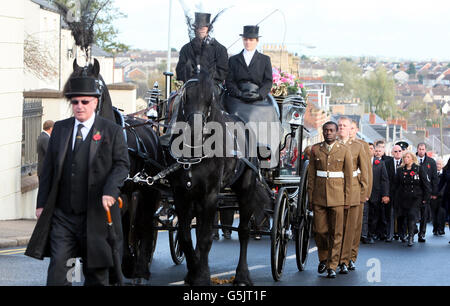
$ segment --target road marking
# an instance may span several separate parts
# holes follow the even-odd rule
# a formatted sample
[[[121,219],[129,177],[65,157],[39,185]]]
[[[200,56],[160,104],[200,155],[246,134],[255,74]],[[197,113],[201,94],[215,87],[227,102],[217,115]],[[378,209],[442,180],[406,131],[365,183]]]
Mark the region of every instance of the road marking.
[[[22,254],[24,253],[24,250],[20,250],[22,251],[16,251],[7,253],[5,252],[6,253],[1,253],[0,256],[5,256],[9,255]]]
[[[224,276],[226,275],[230,275],[235,274],[235,272],[237,271],[234,270],[230,271],[219,273],[212,275],[211,274],[211,278]],[[258,265],[247,268],[249,271],[263,268],[267,268],[269,266],[265,265]],[[169,285],[183,285],[184,283],[184,281],[181,281],[177,282],[169,283]]]
[[[211,274],[211,278],[224,276],[233,274],[237,271],[233,270],[231,271],[230,271],[219,273],[212,275]],[[267,265],[255,265],[257,266],[252,266],[248,268],[249,271],[258,269],[270,267]],[[181,281],[177,282],[169,283],[169,285],[183,285],[184,283],[184,281]],[[317,247],[314,247],[308,250],[308,253],[312,253],[316,251],[317,251]],[[292,255],[285,258],[287,259],[295,259],[296,257],[295,253],[294,255]]]
[[[314,248],[310,248],[308,251],[309,255],[310,254],[318,250],[317,247],[312,247]],[[296,257],[296,255],[294,254],[285,258],[288,259],[295,259]]]
[[[21,248],[19,249],[12,249],[0,251],[0,254],[5,253],[7,253],[17,251],[22,251],[22,252],[26,250],[26,248]]]

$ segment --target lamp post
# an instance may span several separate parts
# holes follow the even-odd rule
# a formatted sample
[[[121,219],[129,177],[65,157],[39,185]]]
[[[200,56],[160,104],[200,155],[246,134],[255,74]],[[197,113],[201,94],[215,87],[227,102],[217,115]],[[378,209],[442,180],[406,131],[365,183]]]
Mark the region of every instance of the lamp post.
[[[167,63],[166,72],[164,72],[165,78],[166,76],[165,85],[165,93],[166,99],[168,99],[170,95],[171,89],[171,81],[173,74],[171,71],[171,25],[172,5],[172,0],[169,0],[169,13],[168,34],[168,44],[167,59]]]
[[[445,102],[441,101],[440,112],[440,132],[441,150],[441,158],[443,159],[444,152],[443,143],[443,107],[444,103]]]

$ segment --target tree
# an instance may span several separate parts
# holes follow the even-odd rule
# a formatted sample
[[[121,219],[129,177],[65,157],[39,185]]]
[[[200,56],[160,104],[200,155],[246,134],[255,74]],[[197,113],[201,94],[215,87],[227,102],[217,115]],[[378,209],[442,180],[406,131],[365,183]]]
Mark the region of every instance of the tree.
[[[415,75],[417,72],[414,64],[412,63],[410,63],[407,71],[406,72],[410,75]]]
[[[329,76],[325,77],[325,81],[332,83],[342,83],[345,85],[342,87],[333,87],[331,99],[334,101],[350,101],[356,98],[361,98],[361,90],[363,86],[362,74],[362,70],[357,64],[350,60],[344,58],[339,64],[337,68],[337,76]]]
[[[365,90],[364,91],[364,99],[369,103],[371,111],[373,106],[377,114],[384,119],[391,117],[396,116],[398,112],[397,107],[395,103],[395,82],[392,76],[387,73],[386,69],[382,66],[376,68],[376,70],[371,73],[364,83]]]

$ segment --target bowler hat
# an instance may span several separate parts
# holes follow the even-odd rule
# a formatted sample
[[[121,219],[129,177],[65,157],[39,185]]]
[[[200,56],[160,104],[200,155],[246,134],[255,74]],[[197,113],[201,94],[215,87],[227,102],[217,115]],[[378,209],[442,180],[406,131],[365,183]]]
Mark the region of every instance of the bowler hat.
[[[197,27],[205,27],[205,26],[209,27],[210,25],[210,20],[211,14],[207,13],[202,13],[196,12],[195,15],[195,20],[194,25]]]
[[[249,26],[244,26],[243,31],[244,33],[239,35],[245,38],[259,38],[259,28],[258,26],[254,26],[248,25]]]

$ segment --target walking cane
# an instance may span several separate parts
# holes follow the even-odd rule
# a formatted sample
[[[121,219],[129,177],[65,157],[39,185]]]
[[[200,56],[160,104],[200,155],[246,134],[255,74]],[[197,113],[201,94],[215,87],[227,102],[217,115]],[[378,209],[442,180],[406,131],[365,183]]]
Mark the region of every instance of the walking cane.
[[[118,283],[118,285],[122,286],[124,285],[123,276],[121,268],[121,263],[119,250],[118,245],[117,238],[113,225],[110,211],[109,208],[106,212],[107,217],[108,237],[108,241],[112,249],[113,259],[114,268],[116,275]]]

